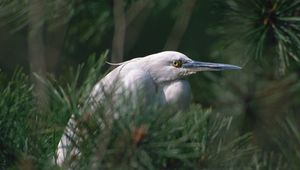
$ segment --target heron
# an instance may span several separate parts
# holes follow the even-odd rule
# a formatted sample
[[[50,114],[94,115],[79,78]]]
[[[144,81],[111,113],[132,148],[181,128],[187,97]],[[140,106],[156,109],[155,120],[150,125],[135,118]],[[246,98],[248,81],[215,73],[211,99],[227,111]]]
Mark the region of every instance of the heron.
[[[198,72],[207,71],[212,71],[235,70],[241,69],[241,67],[233,65],[227,64],[204,62],[196,61],[179,52],[173,51],[166,51],[154,54],[143,57],[136,58],[120,63],[109,63],[118,66],[111,71],[98,82],[95,85],[92,89],[89,98],[91,110],[95,110],[98,105],[107,106],[111,106],[104,111],[116,115],[121,114],[126,111],[126,106],[130,105],[130,107],[140,107],[145,108],[149,106],[155,105],[160,108],[171,109],[175,111],[179,111],[187,109],[191,101],[191,88],[189,82],[185,79],[189,76]],[[68,150],[72,144],[70,137],[76,136],[75,131],[77,122],[72,115],[58,145],[55,163],[61,166],[70,154]],[[73,154],[80,154],[79,149],[73,150]],[[114,102],[114,106],[107,104],[110,102]],[[126,99],[122,100],[126,95]]]

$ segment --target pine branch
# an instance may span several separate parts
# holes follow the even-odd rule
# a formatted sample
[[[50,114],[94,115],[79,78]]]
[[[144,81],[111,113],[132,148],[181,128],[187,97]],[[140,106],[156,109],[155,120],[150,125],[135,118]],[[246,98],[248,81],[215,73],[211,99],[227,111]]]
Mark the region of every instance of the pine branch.
[[[290,60],[298,61],[300,40],[299,42],[300,35],[299,24],[300,17],[299,12],[300,4],[298,0],[281,1],[273,0],[266,0],[260,1],[252,0],[248,1],[236,0],[229,0],[225,2],[227,11],[225,20],[228,30],[228,36],[239,38],[234,41],[238,41],[242,38],[248,46],[247,50],[248,54],[255,58],[260,58],[270,56],[270,51],[274,51],[280,64],[279,65],[279,69],[282,75],[285,72]],[[271,60],[271,57],[266,59]]]

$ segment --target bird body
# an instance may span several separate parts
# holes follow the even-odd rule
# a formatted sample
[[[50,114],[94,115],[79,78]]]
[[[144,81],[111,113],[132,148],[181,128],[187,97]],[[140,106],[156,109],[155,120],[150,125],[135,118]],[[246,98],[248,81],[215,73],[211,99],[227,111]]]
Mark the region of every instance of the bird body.
[[[141,58],[137,58],[118,64],[119,66],[106,75],[101,81],[96,84],[91,93],[91,99],[93,99],[95,103],[103,103],[106,99],[105,94],[114,96],[113,102],[116,102],[121,104],[120,99],[125,95],[129,95],[133,105],[150,105],[150,103],[156,103],[163,107],[177,106],[179,110],[183,110],[187,108],[190,100],[191,100],[191,92],[189,82],[183,78],[188,75],[193,73],[182,72],[179,70],[172,70],[176,67],[172,66],[172,61],[191,60],[183,55],[177,55],[181,53],[173,52],[166,52],[152,55]],[[164,53],[173,54],[172,59],[166,60],[166,55]]]
[[[181,53],[173,51],[167,51],[150,55],[145,57],[137,58],[113,65],[117,65],[119,66],[110,72],[97,83],[92,90],[89,99],[91,105],[92,111],[99,107],[104,107],[107,114],[112,114],[116,116],[131,109],[139,108],[143,109],[154,106],[170,110],[179,111],[188,108],[191,98],[191,89],[189,83],[185,78],[190,75],[200,71],[216,71],[234,69],[240,69],[240,67],[226,64],[211,63],[194,61]],[[58,165],[62,165],[66,158],[69,149],[72,144],[70,137],[75,136],[76,122],[73,116],[70,120],[58,146],[56,162]],[[80,153],[77,149],[74,153]]]

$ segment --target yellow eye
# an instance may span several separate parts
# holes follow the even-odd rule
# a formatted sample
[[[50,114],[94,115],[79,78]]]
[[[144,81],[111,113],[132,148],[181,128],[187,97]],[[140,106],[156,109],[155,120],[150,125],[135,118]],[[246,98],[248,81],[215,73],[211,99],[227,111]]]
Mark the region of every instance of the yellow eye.
[[[182,65],[182,61],[180,60],[174,60],[172,63],[173,66],[177,68],[181,67]]]

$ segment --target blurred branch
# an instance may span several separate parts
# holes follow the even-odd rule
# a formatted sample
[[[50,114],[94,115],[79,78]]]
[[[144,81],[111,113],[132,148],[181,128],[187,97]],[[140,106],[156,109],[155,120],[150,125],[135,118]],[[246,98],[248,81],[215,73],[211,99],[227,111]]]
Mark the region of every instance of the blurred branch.
[[[197,0],[187,0],[185,1],[184,1],[181,7],[179,15],[180,14],[181,14],[177,19],[175,24],[173,28],[165,45],[164,50],[175,50],[177,49],[186,30],[189,23],[190,18]]]
[[[43,29],[43,23],[41,17],[43,17],[43,6],[43,1],[35,0],[30,0],[28,6],[28,13],[29,29],[27,43],[28,41],[29,56],[30,68],[32,73],[37,73],[40,77],[45,77],[46,70],[45,61],[45,55],[44,53],[45,49],[43,39],[43,32],[42,27]],[[45,86],[32,75],[31,76],[32,81],[35,86],[35,90],[34,92],[36,96],[40,106],[43,107],[47,100],[47,96]]]
[[[139,0],[132,4],[126,13],[126,22],[127,20],[126,27],[126,37],[129,37],[127,38],[126,39],[125,50],[128,51],[133,47],[137,40],[145,22],[147,21],[147,17],[148,17],[153,7],[153,1],[151,0]]]
[[[62,50],[66,32],[68,24],[68,19],[66,19],[69,14],[68,10],[66,10],[68,3],[64,0],[57,0],[59,1],[55,1],[55,5],[54,10],[55,14],[54,17],[49,20],[49,24],[51,28],[48,30],[46,39],[47,39],[46,55],[47,67],[49,72],[53,72],[57,71],[57,64]]]
[[[124,5],[124,1],[122,0],[114,0],[113,10],[114,20],[114,33],[112,45],[112,57],[111,61],[114,63],[115,62],[119,62],[123,61],[124,44],[125,40],[126,22],[125,18]]]
[[[149,6],[152,1],[150,0],[138,0],[140,1],[137,1],[132,5],[130,7],[127,11],[126,14],[127,25],[130,25],[135,19],[139,17],[142,12]]]

